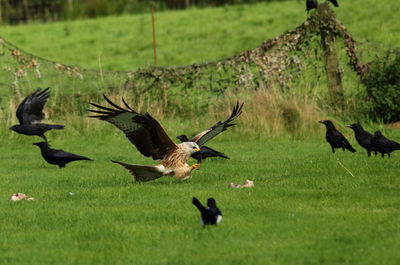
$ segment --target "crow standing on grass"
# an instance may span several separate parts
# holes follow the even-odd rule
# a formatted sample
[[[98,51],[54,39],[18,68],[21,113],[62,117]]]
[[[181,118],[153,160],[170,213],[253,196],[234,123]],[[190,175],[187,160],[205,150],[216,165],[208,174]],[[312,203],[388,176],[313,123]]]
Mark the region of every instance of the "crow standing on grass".
[[[207,201],[207,208],[203,206],[199,200],[195,197],[194,196],[192,202],[197,208],[201,214],[201,222],[203,226],[206,225],[215,225],[219,224],[222,219],[222,214],[219,208],[217,207],[215,199],[211,198],[210,197]]]
[[[39,147],[41,152],[42,157],[49,163],[52,164],[57,165],[61,168],[65,167],[66,164],[74,161],[81,160],[88,160],[92,161],[92,159],[82,156],[71,153],[66,152],[62,150],[53,149],[49,146],[48,142],[39,142],[37,143],[33,143],[33,145],[35,145]]]
[[[374,152],[376,156],[377,155],[377,151],[376,147],[372,144],[371,140],[373,137],[373,135],[367,131],[365,131],[361,125],[356,123],[352,124],[347,126],[353,130],[355,134],[355,137],[359,145],[363,147],[363,148],[367,150],[368,156],[369,157],[371,156],[371,152]]]
[[[42,92],[40,87],[37,90],[26,97],[19,105],[17,109],[16,114],[20,124],[18,125],[13,125],[10,129],[18,133],[28,135],[34,135],[42,137],[46,142],[47,140],[44,134],[47,131],[53,129],[62,129],[65,127],[62,125],[53,125],[49,124],[41,123],[40,122],[44,117],[43,109],[46,102],[50,95],[49,88],[44,89]]]
[[[379,130],[375,132],[371,140],[372,143],[375,147],[378,152],[381,153],[381,156],[384,157],[384,154],[388,154],[388,157],[390,157],[391,152],[395,151],[396,150],[400,150],[400,144],[396,142],[386,138],[386,137],[382,135],[381,130],[380,132]]]
[[[198,163],[200,163],[205,159],[209,157],[221,157],[227,159],[229,159],[229,157],[224,154],[209,147],[205,146],[201,146],[200,149],[201,150],[197,152],[192,154],[191,157],[197,160]],[[181,135],[176,137],[182,142],[188,142],[190,141],[186,135]]]
[[[327,120],[319,121],[319,123],[321,123],[325,125],[327,130],[326,133],[326,138],[327,142],[331,145],[332,151],[334,154],[335,152],[335,148],[342,148],[344,152],[345,150],[346,149],[352,152],[356,152],[356,150],[352,147],[348,141],[343,135],[342,133],[337,130],[332,122],[333,121]]]

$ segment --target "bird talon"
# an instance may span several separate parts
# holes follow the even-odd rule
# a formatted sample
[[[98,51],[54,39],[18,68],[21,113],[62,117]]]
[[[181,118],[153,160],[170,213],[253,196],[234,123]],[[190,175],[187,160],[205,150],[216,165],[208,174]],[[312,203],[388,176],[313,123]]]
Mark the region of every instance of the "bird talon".
[[[191,167],[192,171],[194,169],[199,169],[200,168],[200,164],[193,164]]]

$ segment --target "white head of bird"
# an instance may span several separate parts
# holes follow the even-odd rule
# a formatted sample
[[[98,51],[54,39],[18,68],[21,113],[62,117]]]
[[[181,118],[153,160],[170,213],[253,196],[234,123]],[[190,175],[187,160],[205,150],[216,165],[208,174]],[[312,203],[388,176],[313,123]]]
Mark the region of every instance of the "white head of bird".
[[[195,153],[196,152],[200,151],[200,148],[197,143],[193,142],[184,142],[179,144],[182,148],[185,151],[191,154]]]

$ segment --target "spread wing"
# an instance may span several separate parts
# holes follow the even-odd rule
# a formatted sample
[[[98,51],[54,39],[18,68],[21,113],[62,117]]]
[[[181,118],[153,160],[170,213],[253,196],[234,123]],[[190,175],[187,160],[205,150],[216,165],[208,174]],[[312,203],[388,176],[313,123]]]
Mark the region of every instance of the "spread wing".
[[[114,108],[110,108],[91,103],[91,105],[98,108],[100,110],[89,110],[89,111],[97,114],[88,117],[98,118],[106,121],[112,124],[121,130],[129,140],[130,142],[134,144],[141,154],[147,157],[151,157],[156,160],[161,159],[170,152],[176,149],[177,145],[173,142],[158,122],[149,114],[140,114],[135,111],[122,99],[124,104],[127,109],[122,108],[114,103],[104,95],[105,100]]]
[[[30,124],[34,122],[40,122],[44,117],[43,109],[45,104],[47,100],[50,96],[49,87],[42,91],[40,87],[37,90],[26,97],[19,105],[17,109],[16,114],[20,124]]]
[[[196,142],[200,147],[213,138],[219,134],[224,131],[229,127],[236,125],[229,122],[231,122],[237,117],[241,114],[243,105],[244,103],[240,104],[237,102],[235,107],[233,109],[231,114],[229,118],[222,122],[220,121],[215,124],[211,127],[200,133],[191,139],[191,141]]]

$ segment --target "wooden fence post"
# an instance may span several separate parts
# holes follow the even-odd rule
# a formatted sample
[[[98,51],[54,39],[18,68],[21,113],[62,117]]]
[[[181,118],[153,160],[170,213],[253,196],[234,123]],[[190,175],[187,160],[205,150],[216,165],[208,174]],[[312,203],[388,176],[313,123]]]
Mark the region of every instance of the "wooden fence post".
[[[335,14],[330,7],[328,3],[323,3],[318,6],[318,9],[320,21],[320,30],[322,45],[324,52],[326,70],[327,74],[328,86],[331,96],[333,102],[337,107],[344,108],[344,97],[342,81],[342,75],[341,71],[339,67],[339,61],[336,49],[335,32],[335,23],[330,23],[336,20]]]
[[[152,26],[153,38],[153,42],[154,58],[154,63],[156,67],[157,64],[157,58],[156,45],[156,41],[155,24],[154,12],[154,8],[152,5],[151,9],[152,19]]]

